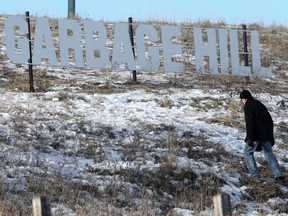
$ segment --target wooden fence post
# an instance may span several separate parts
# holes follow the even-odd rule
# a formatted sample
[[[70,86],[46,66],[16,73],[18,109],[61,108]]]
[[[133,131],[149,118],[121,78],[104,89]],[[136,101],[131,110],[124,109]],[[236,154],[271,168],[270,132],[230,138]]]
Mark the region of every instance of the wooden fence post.
[[[36,196],[34,197],[33,198],[32,204],[33,206],[33,216],[52,216],[50,202],[49,198],[44,196]]]
[[[217,193],[213,198],[214,208],[215,216],[232,216],[231,209],[230,196],[228,194],[224,193]]]

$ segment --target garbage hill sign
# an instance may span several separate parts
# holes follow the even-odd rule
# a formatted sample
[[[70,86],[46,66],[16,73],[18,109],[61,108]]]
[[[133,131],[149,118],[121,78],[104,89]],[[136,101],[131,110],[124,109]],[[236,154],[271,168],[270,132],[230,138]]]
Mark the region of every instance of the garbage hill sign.
[[[130,70],[140,69],[144,71],[149,71],[156,72],[161,68],[166,72],[183,72],[185,68],[183,63],[188,61],[183,54],[183,45],[181,42],[182,35],[181,26],[175,26],[163,25],[158,28],[151,24],[138,24],[135,30],[135,57],[133,53],[128,29],[129,23],[114,23],[112,39],[108,29],[108,25],[100,21],[85,20],[81,23],[75,20],[63,19],[57,19],[58,26],[56,34],[52,34],[49,18],[36,18],[33,45],[33,64],[37,65],[85,67],[98,69],[113,68],[123,65]],[[199,73],[205,73],[205,58],[209,56],[209,72],[212,74],[225,74],[245,76],[271,76],[272,72],[271,68],[261,67],[259,43],[259,33],[256,31],[250,31],[251,38],[250,47],[252,59],[252,67],[240,65],[240,55],[244,53],[239,52],[238,30],[234,29],[225,29],[205,28],[205,33],[208,41],[204,41],[203,28],[194,27],[193,30],[193,38],[194,42],[191,42],[194,51],[196,71]],[[13,63],[20,64],[26,64],[29,57],[29,40],[25,37],[28,33],[28,28],[25,19],[21,16],[9,16],[5,22],[7,55]],[[53,39],[53,35],[59,36]],[[71,59],[71,51],[74,55]]]

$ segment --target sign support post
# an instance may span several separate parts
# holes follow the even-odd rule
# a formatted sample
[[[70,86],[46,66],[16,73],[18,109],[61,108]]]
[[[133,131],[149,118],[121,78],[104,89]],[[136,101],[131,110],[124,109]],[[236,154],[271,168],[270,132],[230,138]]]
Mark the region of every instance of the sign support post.
[[[132,22],[132,17],[130,17],[128,18],[129,28],[129,32],[130,38],[132,49],[133,55],[135,60],[135,56],[134,41],[133,26],[132,27],[133,20]],[[136,70],[132,70],[133,78],[133,82],[135,82],[136,84],[137,80]]]
[[[246,25],[242,25],[243,34],[243,38],[244,52],[244,62],[245,66],[249,66],[248,52],[247,37],[247,32]],[[249,76],[247,76],[246,79],[247,82],[249,82]]]
[[[29,11],[26,11],[25,16],[26,14],[26,21],[28,25],[28,32],[27,37],[29,41],[29,61],[28,59],[29,67],[29,78],[30,92],[35,92],[34,85],[33,74],[32,57],[31,39],[31,35],[30,18]]]

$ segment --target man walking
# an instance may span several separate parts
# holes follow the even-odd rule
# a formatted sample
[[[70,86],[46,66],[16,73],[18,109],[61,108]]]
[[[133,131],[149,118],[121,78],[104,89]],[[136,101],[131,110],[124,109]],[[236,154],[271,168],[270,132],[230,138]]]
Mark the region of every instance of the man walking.
[[[271,168],[277,182],[281,183],[285,183],[285,179],[281,171],[277,160],[272,150],[272,146],[274,145],[273,122],[272,118],[266,107],[259,101],[254,99],[251,94],[248,90],[243,90],[240,94],[240,99],[244,106],[244,110],[246,126],[246,136],[245,140],[246,144],[244,151],[244,156],[247,167],[251,177],[258,177],[259,173],[254,156],[254,151],[264,151],[264,156],[268,163]]]

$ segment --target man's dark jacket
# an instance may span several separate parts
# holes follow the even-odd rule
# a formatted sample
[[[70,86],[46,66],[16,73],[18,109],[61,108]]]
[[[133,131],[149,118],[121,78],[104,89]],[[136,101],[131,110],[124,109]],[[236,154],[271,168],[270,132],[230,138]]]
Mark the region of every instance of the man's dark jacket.
[[[273,146],[275,142],[274,140],[273,127],[273,121],[267,109],[260,101],[256,100],[252,97],[249,97],[246,102],[244,108],[245,117],[246,125],[246,131],[247,135],[245,141],[271,141]],[[258,146],[260,147],[255,150],[259,151],[262,150],[261,146]]]

